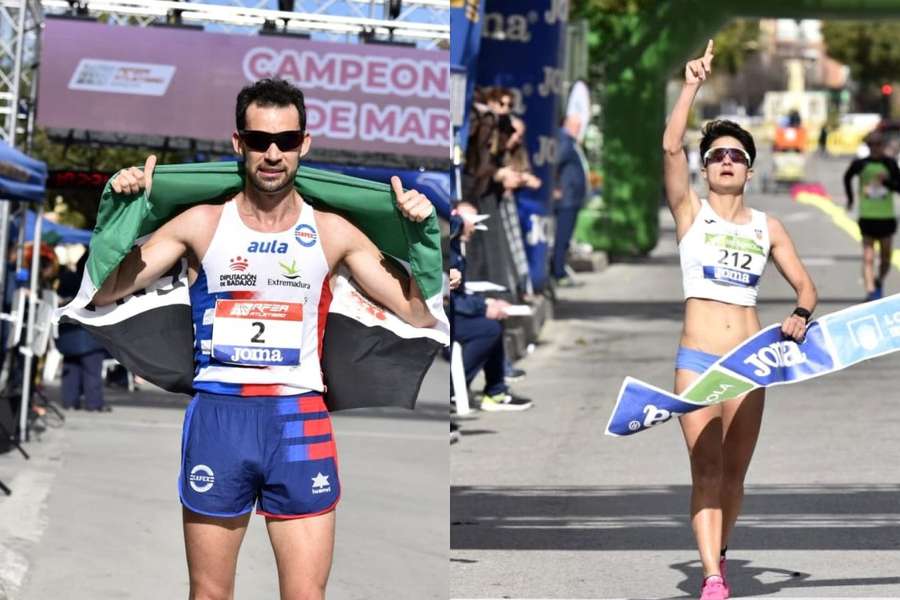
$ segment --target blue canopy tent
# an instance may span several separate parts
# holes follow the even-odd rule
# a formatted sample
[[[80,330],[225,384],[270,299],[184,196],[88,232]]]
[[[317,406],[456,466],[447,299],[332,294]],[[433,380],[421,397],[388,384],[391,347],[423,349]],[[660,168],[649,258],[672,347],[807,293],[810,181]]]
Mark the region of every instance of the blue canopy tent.
[[[42,202],[45,196],[46,190],[47,168],[45,163],[32,158],[11,147],[5,142],[0,139],[0,200],[14,200],[34,202]]]
[[[49,238],[51,233],[58,239],[57,243],[89,245],[92,234],[90,230],[84,230],[56,223],[49,220],[46,218],[42,218],[42,237]],[[26,214],[26,240],[29,241],[33,240],[36,221],[36,214],[29,209]]]
[[[11,209],[10,202],[35,203],[37,210],[33,235],[36,247],[40,244],[43,222],[43,204],[46,192],[47,168],[45,163],[32,158],[17,150],[4,141],[0,141],[0,250],[4,254],[0,260],[0,298],[4,297],[2,286],[6,280],[6,254],[9,243]],[[35,316],[38,300],[38,276],[40,253],[35,251],[32,255],[28,318],[26,333],[26,344],[24,353],[24,372],[19,420],[19,442],[27,436],[27,411],[31,393],[31,369],[33,361],[32,343],[34,339],[35,325]],[[18,234],[19,247],[24,241],[24,228]],[[26,215],[21,214],[22,221],[26,222]]]

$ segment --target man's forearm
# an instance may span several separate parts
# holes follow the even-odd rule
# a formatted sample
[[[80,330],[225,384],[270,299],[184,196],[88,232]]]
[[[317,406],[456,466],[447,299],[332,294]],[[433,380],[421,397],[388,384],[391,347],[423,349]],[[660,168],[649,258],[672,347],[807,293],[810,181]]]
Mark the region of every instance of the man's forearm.
[[[131,292],[129,282],[133,285],[138,274],[144,266],[141,258],[140,251],[136,249],[123,258],[121,262],[112,270],[94,296],[92,301],[94,305],[101,306],[113,303]]]
[[[416,282],[414,277],[410,276],[408,289],[409,313],[403,317],[408,323],[417,327],[431,327],[435,325],[437,321],[430,311],[429,307]]]
[[[121,265],[119,265],[108,275],[101,286],[94,295],[92,302],[95,306],[102,306],[113,303],[117,298],[115,293],[118,282],[119,271]]]

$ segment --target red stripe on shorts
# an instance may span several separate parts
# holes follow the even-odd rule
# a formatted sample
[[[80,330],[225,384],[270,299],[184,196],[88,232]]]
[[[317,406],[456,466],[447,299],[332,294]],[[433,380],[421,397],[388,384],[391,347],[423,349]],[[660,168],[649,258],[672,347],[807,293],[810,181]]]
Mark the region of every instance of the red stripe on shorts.
[[[299,407],[300,413],[321,412],[326,410],[323,400],[321,396],[306,396],[299,398]]]
[[[324,419],[318,419],[303,421],[303,436],[314,436],[331,434],[332,430],[331,426],[330,419],[326,418]]]
[[[314,460],[334,457],[335,455],[334,449],[336,448],[332,441],[327,442],[321,442],[308,445],[308,460]]]

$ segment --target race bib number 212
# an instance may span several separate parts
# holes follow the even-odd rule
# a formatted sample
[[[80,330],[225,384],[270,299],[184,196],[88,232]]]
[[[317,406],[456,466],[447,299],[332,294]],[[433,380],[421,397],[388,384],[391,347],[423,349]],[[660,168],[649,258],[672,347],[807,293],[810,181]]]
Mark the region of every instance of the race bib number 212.
[[[721,283],[740,286],[751,287],[756,285],[765,266],[766,257],[762,248],[751,239],[731,235],[713,234],[707,234],[703,252],[703,271],[705,279],[711,279]]]

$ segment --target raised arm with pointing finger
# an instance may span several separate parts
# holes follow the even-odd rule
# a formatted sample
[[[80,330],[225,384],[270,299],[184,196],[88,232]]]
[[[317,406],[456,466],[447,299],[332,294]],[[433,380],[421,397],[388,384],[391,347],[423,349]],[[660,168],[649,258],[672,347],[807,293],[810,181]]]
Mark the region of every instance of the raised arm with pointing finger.
[[[699,200],[690,185],[690,172],[687,158],[684,152],[684,137],[692,104],[700,87],[711,73],[713,55],[713,40],[709,40],[703,56],[686,64],[684,75],[685,79],[682,89],[671,114],[663,136],[664,166],[664,179],[667,202],[675,219],[679,239],[690,225],[699,208]]]

